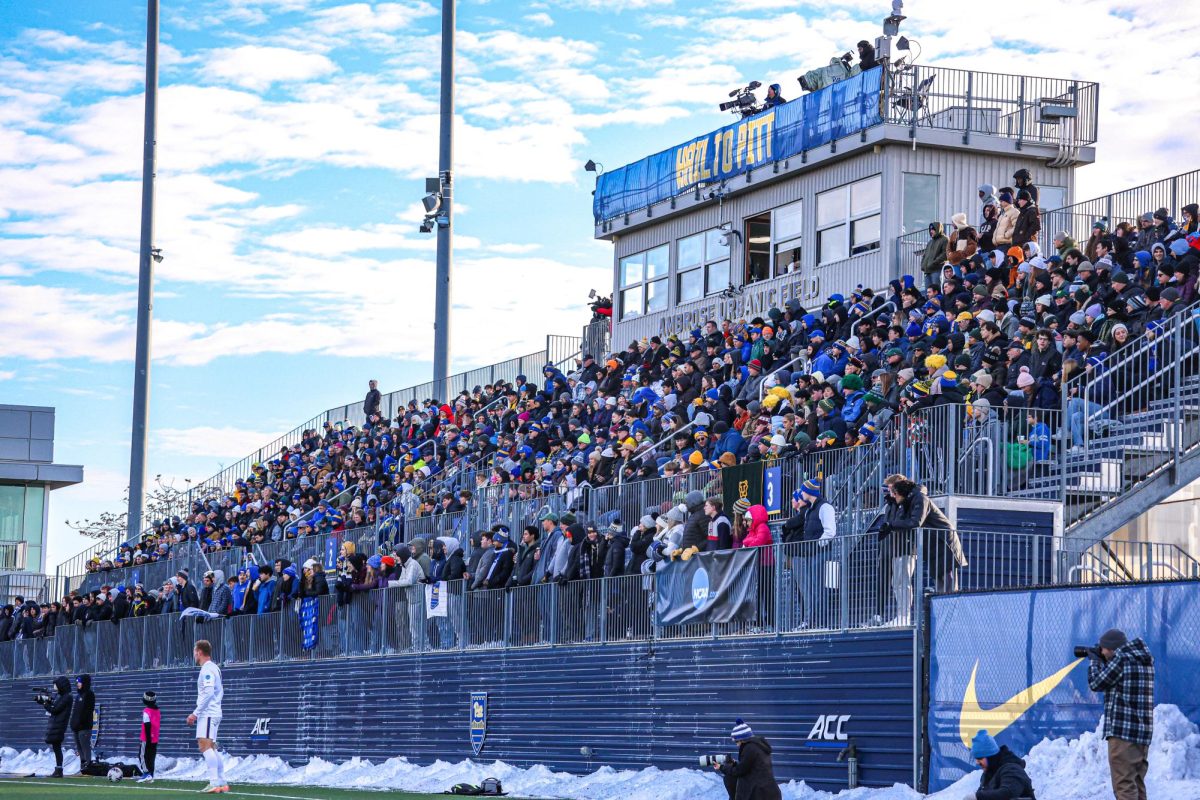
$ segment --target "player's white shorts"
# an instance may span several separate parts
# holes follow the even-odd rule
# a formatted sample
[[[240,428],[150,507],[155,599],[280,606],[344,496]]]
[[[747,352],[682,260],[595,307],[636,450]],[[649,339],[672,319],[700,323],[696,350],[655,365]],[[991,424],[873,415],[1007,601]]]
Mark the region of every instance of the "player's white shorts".
[[[218,736],[218,729],[222,717],[201,716],[197,718],[196,727],[196,739],[203,739],[216,740]]]

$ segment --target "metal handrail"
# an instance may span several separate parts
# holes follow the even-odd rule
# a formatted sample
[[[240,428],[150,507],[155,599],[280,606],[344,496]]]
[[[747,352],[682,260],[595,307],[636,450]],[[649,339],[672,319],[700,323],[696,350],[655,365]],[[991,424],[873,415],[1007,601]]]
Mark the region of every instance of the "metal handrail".
[[[644,448],[642,452],[634,454],[633,459],[638,460],[642,460],[648,455],[657,451],[658,446],[666,442],[673,440],[677,434],[697,425],[694,420],[678,428],[673,429],[669,435],[658,441],[653,443],[649,448]],[[623,472],[618,475],[617,486],[623,485]]]

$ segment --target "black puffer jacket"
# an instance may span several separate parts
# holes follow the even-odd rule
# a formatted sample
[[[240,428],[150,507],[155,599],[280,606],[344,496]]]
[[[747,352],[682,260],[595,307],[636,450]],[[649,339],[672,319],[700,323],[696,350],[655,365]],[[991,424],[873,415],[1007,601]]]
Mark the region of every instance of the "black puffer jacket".
[[[708,526],[709,520],[704,511],[704,494],[696,489],[687,494],[685,500],[688,513],[688,517],[684,525],[681,542],[679,546],[681,550],[686,550],[692,546],[703,552],[707,547]]]
[[[774,776],[771,755],[772,749],[769,743],[761,736],[753,736],[739,744],[738,761],[721,765],[721,771],[732,800],[781,800],[782,795]]]
[[[74,732],[91,730],[93,726],[93,719],[95,707],[95,696],[90,685],[91,681],[90,675],[84,674],[77,679],[80,685],[72,710],[70,720],[70,730]]]
[[[45,739],[46,744],[61,744],[64,740],[67,727],[71,716],[72,704],[71,688],[68,679],[64,676],[59,676],[54,683],[57,693],[46,707],[49,714]]]
[[[988,767],[981,778],[980,787],[975,796],[977,800],[1016,800],[1021,797],[1036,800],[1031,781],[1025,770],[1025,761],[1015,755],[1006,746],[1002,746],[998,754],[988,758]]]

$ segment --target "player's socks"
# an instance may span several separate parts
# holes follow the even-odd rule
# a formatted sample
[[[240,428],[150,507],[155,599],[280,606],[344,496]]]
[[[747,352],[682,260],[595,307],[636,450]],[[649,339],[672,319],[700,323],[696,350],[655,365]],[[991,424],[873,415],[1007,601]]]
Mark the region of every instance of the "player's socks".
[[[224,768],[223,759],[214,747],[210,752],[212,752],[216,758],[217,770],[217,777],[216,784],[223,787],[227,785],[224,773]]]
[[[203,751],[203,757],[206,764],[210,785],[216,786],[221,785],[220,776],[220,759],[214,748]]]

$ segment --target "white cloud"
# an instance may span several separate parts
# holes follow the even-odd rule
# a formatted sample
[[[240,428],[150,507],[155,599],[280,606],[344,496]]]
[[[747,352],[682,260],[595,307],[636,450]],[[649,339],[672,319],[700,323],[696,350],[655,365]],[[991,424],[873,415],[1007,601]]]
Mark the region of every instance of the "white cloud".
[[[253,444],[272,441],[286,431],[267,431],[231,426],[196,426],[183,428],[155,428],[153,438],[153,445],[156,450],[169,456],[184,452],[193,458],[209,457],[229,461],[240,459]]]
[[[288,48],[251,45],[218,49],[210,54],[204,73],[212,80],[231,83],[241,87],[262,91],[276,83],[310,80],[328,75],[336,71],[337,67],[327,56]]]
[[[539,12],[537,13],[529,14],[524,16],[525,20],[535,25],[545,27],[552,27],[555,23],[554,19],[547,13],[543,12]]]

